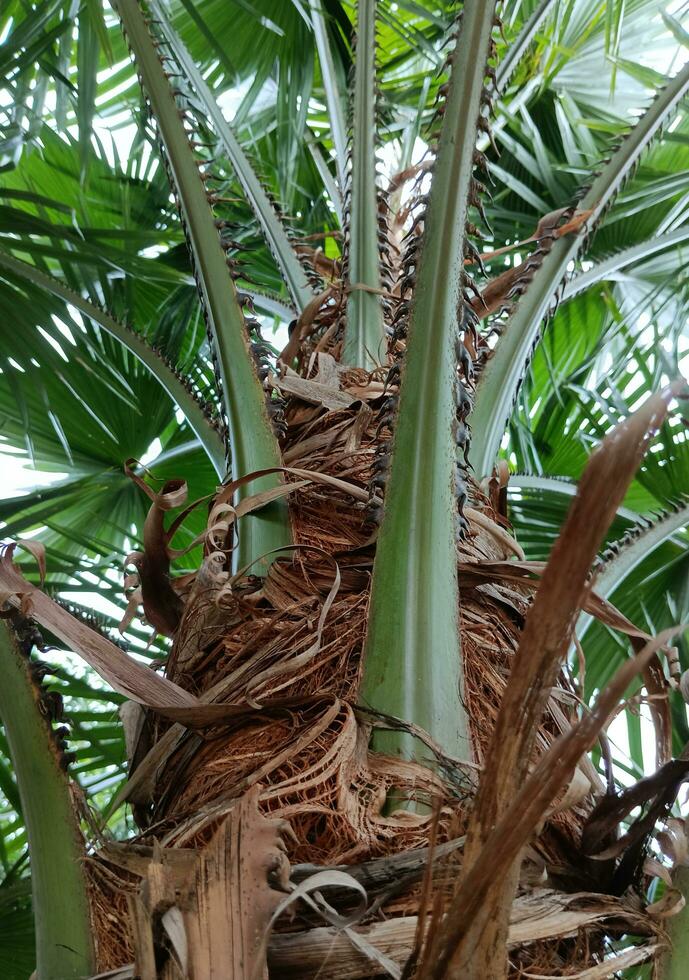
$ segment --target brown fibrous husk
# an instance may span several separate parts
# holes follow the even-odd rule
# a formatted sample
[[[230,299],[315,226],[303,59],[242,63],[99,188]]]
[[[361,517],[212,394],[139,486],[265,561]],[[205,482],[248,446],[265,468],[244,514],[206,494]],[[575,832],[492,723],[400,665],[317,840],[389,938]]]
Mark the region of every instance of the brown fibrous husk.
[[[274,562],[260,590],[252,579],[220,599],[206,596],[203,602],[221,611],[208,632],[204,609],[187,609],[169,661],[168,677],[198,696],[224,682],[224,699],[237,703],[247,699],[247,687],[259,671],[276,668],[266,682],[250,689],[248,696],[257,706],[249,719],[239,726],[182,735],[158,772],[140,843],[160,842],[165,847],[199,848],[207,844],[227,809],[252,785],[261,785],[260,804],[265,812],[288,819],[295,834],[289,853],[292,863],[348,865],[425,846],[462,834],[475,782],[493,727],[529,601],[527,591],[513,583],[467,584],[460,579],[460,617],[466,705],[476,757],[449,780],[447,769],[434,765],[432,747],[421,747],[420,762],[404,762],[369,752],[370,718],[356,711],[376,532],[365,504],[330,486],[311,484],[290,495],[290,509],[295,541],[304,548]],[[365,401],[334,412],[293,400],[288,411],[289,428],[283,454],[289,466],[330,474],[366,489],[376,448],[376,414]],[[110,969],[132,960],[131,941],[126,931],[127,893],[138,887],[138,877],[97,856],[88,860],[100,970]],[[600,930],[593,925],[569,938],[532,943],[509,954],[513,972],[564,976],[597,961],[604,950]],[[553,816],[534,841],[532,858],[545,869],[565,866],[575,851],[581,827],[590,806],[587,801]],[[469,532],[458,548],[458,561],[503,560],[511,556],[500,537],[469,519]],[[290,662],[312,644],[319,615],[334,579],[336,561],[342,582],[326,618],[319,651],[305,668],[290,671]],[[422,885],[417,880],[390,898],[375,915],[400,916],[418,913]],[[470,505],[497,525],[502,522],[475,482],[471,483]],[[539,731],[539,752],[549,745],[560,731],[548,713]],[[459,848],[444,874],[435,874],[434,890],[442,892],[462,861]],[[276,713],[261,710],[261,702],[277,696],[291,699],[292,708]],[[384,803],[391,792],[424,805],[390,811]],[[150,717],[154,741],[166,731],[170,723]],[[181,664],[175,653],[184,645],[193,652]],[[564,672],[560,680],[565,695],[573,693]]]

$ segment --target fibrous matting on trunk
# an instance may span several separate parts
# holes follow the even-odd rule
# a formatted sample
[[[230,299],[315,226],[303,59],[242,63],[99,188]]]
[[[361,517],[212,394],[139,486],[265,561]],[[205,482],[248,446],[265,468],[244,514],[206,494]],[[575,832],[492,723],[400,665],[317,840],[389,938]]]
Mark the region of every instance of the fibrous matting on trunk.
[[[132,799],[143,828],[140,841],[180,849],[206,846],[220,822],[249,788],[259,784],[261,809],[289,820],[295,836],[289,848],[291,862],[353,866],[386,855],[394,855],[461,836],[476,777],[491,732],[532,590],[498,578],[480,583],[461,572],[462,567],[508,559],[516,550],[504,522],[475,484],[468,509],[469,533],[459,547],[461,627],[467,702],[476,759],[447,760],[428,742],[419,741],[418,762],[407,762],[369,753],[370,726],[381,721],[361,708],[358,693],[375,539],[363,492],[369,487],[377,438],[375,405],[382,385],[374,378],[367,399],[363,377],[355,377],[357,399],[347,408],[332,410],[292,397],[284,459],[291,469],[325,474],[352,485],[352,492],[320,482],[300,486],[289,496],[296,548],[273,563],[265,581],[246,576],[229,588],[226,580],[198,574],[196,583],[186,586],[187,605],[167,666],[168,677],[198,696],[247,705],[248,713],[239,724],[196,733],[150,715],[130,770],[130,779],[140,767],[150,770]],[[114,967],[128,958],[116,908],[138,881],[105,855],[91,862],[101,967]],[[588,808],[585,803],[554,814],[526,861],[530,874],[544,877],[551,868],[565,874]],[[556,962],[589,964],[591,950],[602,951],[594,922],[587,935],[553,942],[540,941],[513,956],[515,968],[555,969]],[[388,916],[408,916],[418,912],[421,873],[387,891],[378,903]],[[436,868],[434,888],[441,893],[462,860],[459,846],[446,869]],[[539,733],[540,750],[551,743],[561,730],[549,714]],[[574,715],[570,686],[564,674],[558,703],[561,713]],[[394,808],[394,798],[417,800],[423,806]],[[166,750],[152,763],[151,748],[163,737]],[[319,634],[319,622],[326,602],[329,606]],[[302,474],[288,474],[288,481],[299,482]]]

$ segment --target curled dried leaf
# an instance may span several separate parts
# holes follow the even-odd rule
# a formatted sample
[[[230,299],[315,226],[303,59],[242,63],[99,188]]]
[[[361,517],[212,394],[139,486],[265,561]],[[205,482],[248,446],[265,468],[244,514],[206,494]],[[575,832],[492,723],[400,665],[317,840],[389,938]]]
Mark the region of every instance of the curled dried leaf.
[[[669,869],[659,861],[653,858],[647,857],[643,864],[643,873],[648,876],[660,878],[667,886],[672,886],[672,877]]]
[[[676,888],[669,888],[659,900],[647,906],[646,911],[648,915],[655,919],[666,919],[676,915],[683,909],[686,903],[686,899],[680,890]]]
[[[674,866],[689,866],[689,838],[687,832],[687,821],[679,818],[669,818],[666,823],[666,829],[657,834],[656,839],[663,853],[672,861]]]

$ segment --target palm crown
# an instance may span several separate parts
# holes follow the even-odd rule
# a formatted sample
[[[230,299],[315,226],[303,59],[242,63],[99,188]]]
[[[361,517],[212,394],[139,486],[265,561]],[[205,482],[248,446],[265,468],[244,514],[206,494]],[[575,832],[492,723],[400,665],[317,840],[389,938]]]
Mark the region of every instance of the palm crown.
[[[142,669],[103,634],[94,653],[61,612],[34,596],[32,612],[44,630],[88,659],[110,688],[54,657],[46,693],[67,697],[76,756],[71,767],[108,833],[126,836],[130,800],[146,845],[162,826],[165,847],[207,846],[210,807],[230,797],[264,781],[263,809],[292,817],[295,861],[329,864],[409,851],[440,838],[466,841],[460,886],[439,888],[447,912],[416,951],[418,976],[490,975],[505,968],[506,913],[517,887],[516,855],[608,718],[576,706],[648,694],[664,788],[678,778],[674,762],[689,734],[679,683],[687,642],[661,633],[687,616],[686,493],[689,465],[682,415],[664,416],[686,353],[687,124],[681,103],[689,86],[683,8],[660,15],[654,3],[525,2],[513,6],[360,0],[353,8],[332,0],[222,4],[118,1],[111,6],[53,2],[32,13],[11,2],[2,18],[8,96],[3,114],[0,288],[6,309],[0,381],[5,448],[59,479],[0,505],[8,540],[35,534],[45,547],[45,570],[21,563],[26,579],[68,599],[82,620],[99,594],[99,627],[111,636],[124,608],[130,652],[167,661],[164,676]],[[586,756],[586,790],[542,831],[541,857],[557,888],[617,895],[628,885],[648,890],[638,862],[652,826],[632,826],[605,873],[572,870],[609,846],[603,782]],[[19,784],[2,741],[4,868],[12,916],[25,907],[26,836],[37,840],[15,747],[27,715],[0,703]],[[531,764],[557,737],[563,770],[546,756],[543,804],[500,855],[505,880],[499,895],[480,891],[495,822],[506,818]],[[91,866],[91,920],[68,923],[84,958],[67,964],[37,945],[46,977],[94,968],[92,920],[99,966],[115,967],[123,936],[98,915],[114,859]],[[111,709],[126,698],[147,710],[123,783],[123,738]],[[642,719],[626,711],[629,758],[615,760],[634,779],[643,773]],[[32,843],[35,905],[54,894]],[[6,554],[4,594],[27,611],[20,581]],[[147,793],[137,788],[158,744],[168,753]],[[667,55],[667,75],[638,61],[643,49]],[[650,792],[642,801],[656,820],[673,802]],[[565,519],[591,451],[624,419],[591,464]],[[135,574],[123,600],[120,568],[127,554]],[[391,913],[423,910],[413,890]],[[177,524],[167,512],[207,496]],[[586,592],[587,574],[597,553],[596,598]],[[590,957],[605,933],[601,900]],[[527,967],[543,952],[525,945],[518,962]],[[672,649],[665,669],[650,636]],[[236,763],[254,739],[255,767]],[[570,667],[562,668],[580,609]],[[72,840],[56,880],[74,863]],[[359,763],[373,722],[372,754]],[[471,815],[453,799],[476,798]],[[589,962],[571,946],[570,963]],[[312,784],[319,803],[303,802]]]

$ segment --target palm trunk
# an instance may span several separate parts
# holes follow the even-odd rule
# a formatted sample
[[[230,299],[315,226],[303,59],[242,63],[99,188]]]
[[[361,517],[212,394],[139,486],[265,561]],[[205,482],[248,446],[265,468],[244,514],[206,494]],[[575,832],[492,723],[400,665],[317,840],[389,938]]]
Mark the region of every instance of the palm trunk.
[[[361,0],[353,98],[351,171],[343,158],[342,100],[329,53],[326,5],[312,2],[328,100],[337,110],[336,145],[346,219],[341,260],[326,260],[307,245],[295,248],[231,128],[214,102],[207,119],[273,250],[298,316],[280,368],[268,360],[258,323],[246,316],[237,263],[208,173],[198,168],[190,109],[181,110],[169,67],[173,56],[185,84],[208,104],[213,94],[161,8],[116,0],[155,121],[199,288],[227,437],[224,443],[176,376],[134,335],[82,298],[79,308],[138,355],[187,414],[220,475],[229,461],[233,474],[211,499],[200,568],[176,580],[170,572],[172,535],[188,511],[166,526],[166,512],[182,502],[184,480],[169,480],[157,494],[126,464],[126,471],[152,501],[137,562],[145,618],[172,641],[164,677],[84,641],[90,660],[129,702],[129,779],[117,802],[130,804],[141,834],[125,844],[101,843],[70,884],[83,913],[91,912],[98,969],[149,980],[211,977],[468,977],[572,973],[603,964],[608,935],[660,935],[652,916],[622,894],[613,832],[596,848],[584,840],[601,782],[586,754],[637,669],[648,669],[662,693],[655,643],[590,593],[590,565],[674,388],[616,432],[595,458],[546,570],[526,561],[507,520],[504,481],[493,470],[504,425],[560,279],[580,249],[569,233],[602,214],[689,85],[689,68],[679,73],[598,175],[578,216],[572,206],[552,213],[529,262],[478,288],[464,266],[481,264],[469,215],[484,217],[476,131],[488,131],[489,79],[503,86],[516,65],[494,72],[495,3],[467,5],[449,69],[448,98],[438,115],[433,184],[427,205],[410,204],[408,253],[400,257],[376,174],[376,1]],[[632,634],[636,656],[603,692],[597,708],[580,720],[575,692],[562,667],[581,608]],[[27,589],[9,559],[0,565],[2,593],[14,607],[28,608],[66,642],[73,638],[47,598]],[[492,354],[478,321],[526,290]],[[57,279],[7,256],[3,267],[67,300],[71,294]],[[653,954],[651,941],[616,959],[616,970]],[[521,51],[528,47],[550,4],[543,3],[528,22]],[[299,901],[295,923],[279,917],[290,889]],[[474,480],[468,463],[472,424],[476,467],[485,482]],[[82,974],[89,964],[89,942],[82,942]]]
[[[189,599],[167,666],[169,679],[206,699],[249,705],[246,716],[234,728],[215,730],[211,738],[149,716],[130,766],[130,799],[143,830],[138,844],[158,842],[165,848],[202,850],[246,792],[253,790],[264,813],[288,819],[295,837],[287,844],[292,863],[324,866],[360,864],[386,856],[392,861],[368,899],[380,891],[387,916],[418,914],[418,887],[427,863],[422,861],[408,879],[395,875],[395,861],[410,851],[461,836],[477,769],[447,758],[429,742],[419,763],[369,752],[370,726],[382,719],[358,707],[362,657],[375,546],[364,498],[377,445],[376,417],[366,400],[380,395],[374,382],[362,405],[330,412],[293,398],[288,409],[289,431],[283,455],[296,470],[318,472],[348,482],[352,493],[318,484],[302,487],[290,499],[295,538],[295,556],[276,561],[263,583],[241,579],[230,589],[222,582]],[[496,581],[488,591],[465,575],[460,580],[461,623],[467,709],[479,765],[483,759],[528,604],[527,592]],[[516,548],[483,493],[473,484],[468,514],[476,513],[459,553],[460,566],[508,559]],[[127,918],[126,895],[138,888],[129,858],[108,847],[91,865],[102,908],[112,910],[118,923]],[[566,812],[542,833],[539,849],[566,862],[586,809]],[[99,926],[100,969],[117,967],[135,955],[131,945],[124,952],[121,926],[113,933],[105,916]],[[270,954],[274,976],[289,975],[288,965],[295,953],[276,944]],[[426,816],[395,808],[395,797],[422,803]],[[329,595],[332,599],[319,643],[314,645],[315,627]],[[359,375],[345,375],[340,392],[362,392]],[[541,744],[549,744],[559,731],[550,716],[541,731]],[[392,942],[393,959],[402,963],[410,935],[405,940]],[[333,597],[337,564],[341,584]],[[335,964],[324,975],[338,977]],[[544,956],[540,944],[533,955]]]

